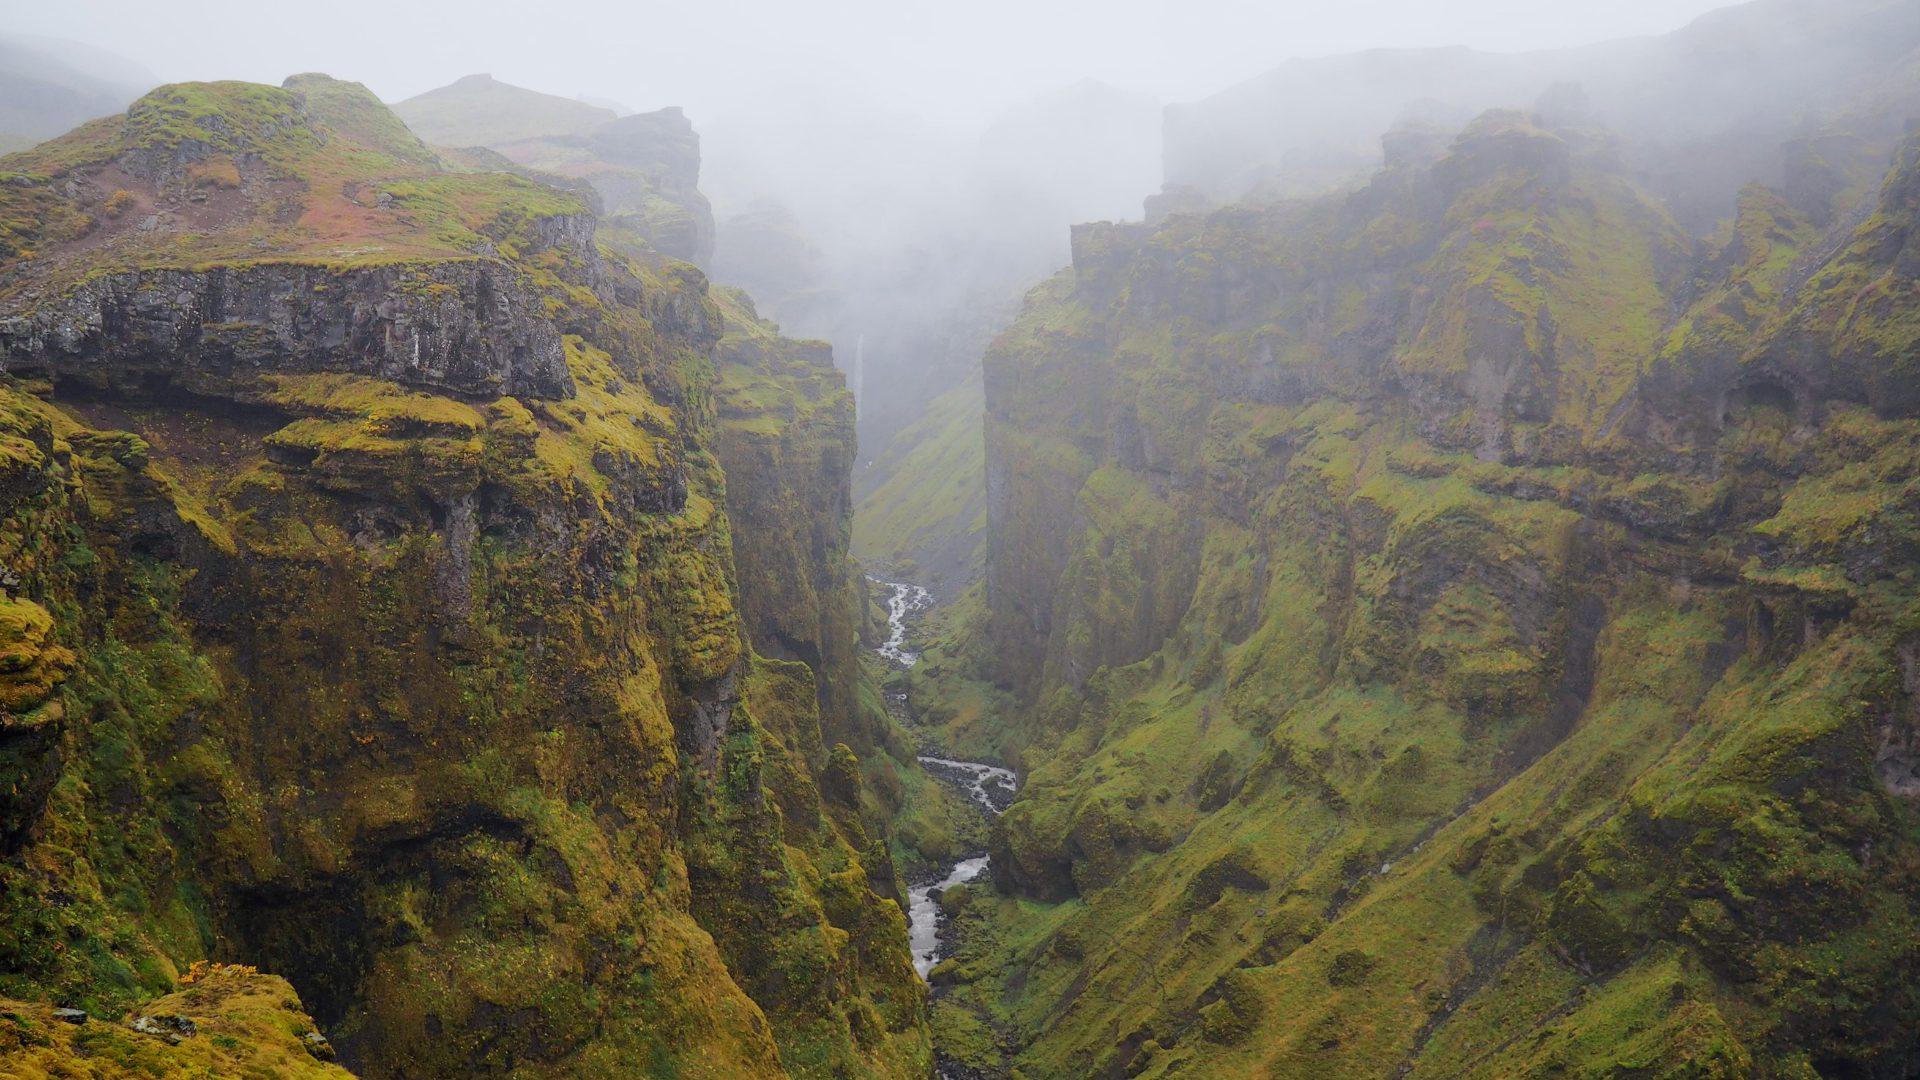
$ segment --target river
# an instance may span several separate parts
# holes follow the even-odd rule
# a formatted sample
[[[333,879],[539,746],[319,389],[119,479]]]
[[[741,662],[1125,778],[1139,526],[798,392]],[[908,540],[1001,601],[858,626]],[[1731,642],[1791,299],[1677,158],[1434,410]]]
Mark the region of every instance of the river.
[[[940,933],[939,895],[947,889],[978,879],[990,867],[990,855],[978,852],[955,863],[944,877],[909,888],[910,945],[915,969],[923,980],[944,956]],[[1011,770],[992,764],[921,755],[918,760],[928,773],[961,791],[985,813],[998,816],[1011,803],[1017,789],[1017,778]],[[916,584],[875,580],[888,589],[889,639],[876,651],[889,662],[909,668],[919,661],[919,654],[906,649],[906,618],[932,605],[931,593]]]
[[[943,879],[909,888],[910,943],[915,969],[924,980],[943,956],[943,945],[939,938],[939,893],[954,886],[973,881],[989,868],[990,856],[982,852],[957,862]],[[998,815],[1010,803],[1016,789],[1016,778],[1011,771],[999,766],[921,755],[919,760],[930,774],[961,789],[987,813]]]
[[[883,581],[879,579],[870,579],[889,589],[888,604],[888,620],[890,636],[876,651],[888,661],[904,667],[911,667],[919,661],[919,655],[906,649],[906,618],[931,606],[934,598],[927,589],[911,583]]]

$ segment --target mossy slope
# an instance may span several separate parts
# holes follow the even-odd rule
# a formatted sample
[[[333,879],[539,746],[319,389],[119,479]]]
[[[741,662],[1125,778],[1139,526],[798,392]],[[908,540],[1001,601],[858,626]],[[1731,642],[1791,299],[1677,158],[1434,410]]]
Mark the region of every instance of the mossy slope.
[[[1900,356],[1911,160],[1901,159],[1865,224],[1822,227],[1789,197],[1753,190],[1721,240],[1699,257],[1658,206],[1612,168],[1603,136],[1497,113],[1475,123],[1436,161],[1399,160],[1353,196],[1077,230],[1074,268],[1038,290],[987,359],[989,558],[985,587],[913,678],[912,696],[960,740],[985,740],[1022,762],[1026,782],[995,834],[997,896],[971,891],[935,1030],[965,1032],[972,1065],[1027,1076],[1899,1076],[1919,1052],[1911,971],[1920,943],[1914,756],[1914,419],[1878,373]],[[956,703],[1009,694],[1015,715],[983,727]]]
[[[21,372],[0,385],[6,716],[0,735],[7,826],[0,869],[0,994],[114,1013],[171,990],[190,962],[209,956],[250,962],[289,980],[349,1066],[367,1076],[923,1076],[929,1063],[923,993],[908,962],[879,798],[846,781],[843,755],[884,759],[885,725],[819,689],[858,631],[857,610],[823,601],[810,629],[839,650],[802,664],[758,657],[754,590],[806,578],[824,595],[854,590],[845,556],[847,431],[838,385],[776,360],[789,342],[730,361],[728,377],[823,401],[828,422],[751,421],[765,460],[730,453],[720,417],[723,311],[696,270],[603,241],[578,199],[514,176],[449,172],[361,89],[305,76],[285,89],[231,84],[162,88],[128,113],[9,162],[45,171],[0,191],[0,218],[27,220],[50,194],[74,207],[142,164],[159,223],[120,245],[44,229],[5,266],[7,318],[124,267],[160,269],[238,311],[233,340],[271,334],[313,309],[365,330],[314,355],[138,345],[139,328],[110,321],[54,348],[29,334],[12,339]],[[506,305],[565,375],[521,387],[450,379],[431,364],[365,367],[407,329]],[[822,544],[756,547],[730,517],[729,474],[792,459],[789,502],[742,513]],[[234,213],[195,233],[194,169],[229,153],[238,176]],[[159,357],[135,378],[99,377],[98,349]],[[354,217],[352,252],[319,222]],[[490,276],[435,276],[446,265],[486,265]],[[338,292],[287,287],[319,272]],[[858,670],[832,675],[863,700]]]
[[[141,1077],[230,1077],[323,1080],[349,1077],[349,1072],[331,1063],[333,1049],[318,1035],[288,983],[281,979],[230,966],[208,971],[194,971],[188,986],[147,1004],[127,1020],[164,1018],[168,1026],[142,1032],[105,1018],[91,1017],[77,1025],[45,1005],[0,999],[0,1059],[5,1061],[9,1076],[27,1080],[82,1076],[113,1080]],[[191,1034],[181,1037],[178,1018],[192,1024]]]
[[[868,480],[854,512],[853,550],[862,564],[891,579],[915,582],[949,601],[978,579],[983,571],[986,521],[984,445],[981,428],[983,405],[981,390],[976,381],[950,391],[931,402],[923,416],[900,433],[874,459],[869,468],[884,470],[884,478]]]

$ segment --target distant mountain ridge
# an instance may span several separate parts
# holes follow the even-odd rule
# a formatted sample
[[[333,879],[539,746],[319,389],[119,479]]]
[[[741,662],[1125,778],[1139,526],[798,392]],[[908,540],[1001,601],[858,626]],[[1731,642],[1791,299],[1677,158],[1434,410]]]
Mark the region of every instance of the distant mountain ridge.
[[[159,81],[156,76],[129,59],[74,42],[7,34],[0,36],[0,153],[20,149],[64,132],[82,122],[123,109],[135,98]]]
[[[432,144],[458,147],[490,146],[544,136],[583,133],[618,116],[613,110],[500,82],[487,73],[467,75],[452,83],[393,104],[392,109],[422,138]]]
[[[592,184],[613,223],[627,226],[661,253],[706,267],[712,260],[714,228],[711,206],[698,188],[700,165],[699,136],[677,106],[625,116],[616,110],[511,85],[477,73],[393,105],[394,112],[428,143],[453,148],[481,147],[500,153],[519,166]]]
[[[1628,158],[1670,189],[1663,191],[1683,220],[1710,221],[1725,215],[1728,197],[1745,182],[1779,182],[1782,142],[1808,128],[1856,129],[1859,134],[1896,135],[1904,117],[1882,108],[1889,96],[1920,79],[1913,56],[1920,45],[1920,4],[1910,0],[1759,0],[1709,13],[1672,34],[1618,40],[1576,48],[1499,55],[1461,47],[1373,51],[1290,62],[1197,102],[1168,107],[1165,118],[1165,181],[1171,188],[1196,190],[1214,201],[1307,194],[1362,179],[1382,162],[1377,136],[1407,122],[1428,122],[1452,130],[1489,107],[1540,107],[1549,112],[1577,111],[1620,134]],[[1869,156],[1875,169],[1885,158],[1878,151]]]

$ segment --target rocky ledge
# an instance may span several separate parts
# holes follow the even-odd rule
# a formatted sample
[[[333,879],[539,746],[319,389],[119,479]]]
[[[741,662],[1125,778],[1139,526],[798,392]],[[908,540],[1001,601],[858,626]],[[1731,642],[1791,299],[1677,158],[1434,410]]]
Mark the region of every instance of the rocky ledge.
[[[559,331],[543,316],[537,295],[521,273],[501,261],[478,258],[352,268],[276,263],[185,269],[132,270],[91,277],[46,300],[19,299],[0,318],[0,358],[10,373],[53,374],[109,390],[172,382],[200,392],[215,392],[260,372],[358,374],[462,396],[568,398],[575,394]]]

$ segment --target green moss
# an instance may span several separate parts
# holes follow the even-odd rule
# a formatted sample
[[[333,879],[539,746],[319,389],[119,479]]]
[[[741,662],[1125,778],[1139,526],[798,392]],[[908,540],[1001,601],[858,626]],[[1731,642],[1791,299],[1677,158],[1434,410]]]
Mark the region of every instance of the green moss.
[[[1911,419],[1851,377],[1773,387],[1817,326],[1791,281],[1832,273],[1830,299],[1894,273],[1895,227],[1871,226],[1819,269],[1817,232],[1779,196],[1755,190],[1685,284],[1686,247],[1662,211],[1615,174],[1585,136],[1506,116],[1470,131],[1432,172],[1401,171],[1343,199],[1182,216],[1080,248],[1077,271],[1038,289],[989,354],[986,442],[995,494],[987,584],[930,624],[925,660],[901,682],[916,713],[953,743],[1021,764],[1025,786],[992,838],[1000,896],[968,896],[941,1005],[1000,1035],[1016,1076],[1795,1075],[1892,1067],[1912,1050],[1905,988],[1914,859],[1905,773],[1904,666],[1914,606]],[[1893,354],[1897,333],[1835,357]]]
[[[496,173],[451,173],[361,86],[305,74],[282,88],[235,82],[177,84],[159,88],[137,101],[124,116],[101,120],[17,156],[19,180],[0,186],[0,241],[18,255],[45,256],[93,232],[102,220],[118,219],[112,240],[78,266],[46,265],[51,285],[68,285],[72,274],[135,268],[200,268],[278,262],[347,267],[478,257],[495,249],[514,257],[530,220],[586,212],[578,198],[518,176]],[[130,227],[151,210],[206,197],[209,188],[227,192],[217,224],[149,229]],[[83,190],[56,181],[96,173],[114,160],[138,161],[134,176],[96,206]],[[30,270],[46,261],[31,257]]]
[[[285,90],[223,85],[177,87],[42,152],[43,167],[82,172],[131,148],[151,154],[130,198],[223,206],[220,227],[134,241],[48,272],[47,287],[122,265],[208,266],[296,260],[355,270],[393,262],[396,295],[456,302],[433,260],[495,258],[528,282],[558,330],[577,393],[567,400],[463,399],[367,377],[241,368],[186,395],[69,398],[63,386],[0,385],[0,469],[11,497],[0,535],[14,611],[13,698],[0,755],[0,993],[116,1012],[172,990],[176,974],[210,953],[245,957],[293,982],[335,1035],[387,1069],[424,1075],[925,1076],[930,1063],[924,991],[909,966],[886,825],[911,759],[855,660],[861,599],[846,548],[852,402],[816,349],[736,321],[724,366],[713,361],[723,315],[696,270],[640,263],[619,251],[548,247],[550,218],[584,212],[577,198],[514,175],[447,172],[360,88],[301,76]],[[782,611],[814,666],[753,658],[746,637]],[[38,180],[0,194],[9,215],[67,195]],[[774,424],[728,425],[725,398],[735,390]],[[253,1034],[222,1028],[201,1047],[246,1056]],[[772,524],[767,545],[739,541],[735,518]]]
[[[11,714],[26,714],[45,701],[76,663],[74,653],[53,641],[53,617],[38,604],[26,599],[0,598],[0,708]]]
[[[175,1043],[158,1036],[139,1033],[109,1017],[97,1016],[78,1026],[54,1017],[48,1006],[12,1001],[0,1006],[0,1053],[7,1057],[11,1073],[26,1080],[83,1075],[116,1078],[163,1076],[206,1076],[316,1078],[345,1078],[352,1074],[328,1061],[333,1049],[323,1042],[312,1052],[303,1037],[314,1029],[289,985],[278,978],[228,966],[146,1006],[140,1016],[183,1016],[195,1025],[196,1033]]]

